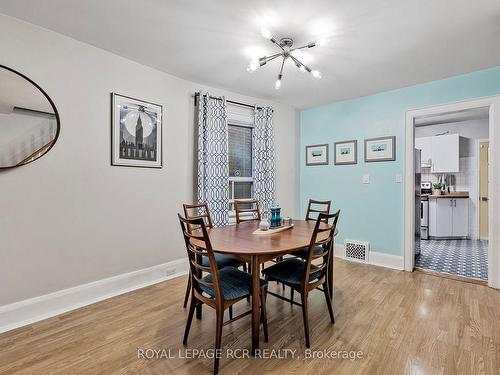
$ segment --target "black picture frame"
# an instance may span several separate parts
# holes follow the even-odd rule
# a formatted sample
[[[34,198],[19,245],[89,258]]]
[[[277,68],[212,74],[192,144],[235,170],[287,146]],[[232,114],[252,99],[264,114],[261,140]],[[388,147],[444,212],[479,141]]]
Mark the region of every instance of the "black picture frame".
[[[121,94],[113,92],[110,94],[111,100],[111,165],[114,166],[161,169],[163,166],[163,105]],[[139,103],[138,105],[143,105],[146,107],[157,107],[160,119],[158,121],[157,119],[156,138],[158,160],[155,162],[143,161],[132,159],[132,161],[125,161],[118,157],[119,153],[119,143],[116,142],[119,140],[119,123],[116,122],[118,117],[116,112],[117,106],[117,99],[130,100]]]

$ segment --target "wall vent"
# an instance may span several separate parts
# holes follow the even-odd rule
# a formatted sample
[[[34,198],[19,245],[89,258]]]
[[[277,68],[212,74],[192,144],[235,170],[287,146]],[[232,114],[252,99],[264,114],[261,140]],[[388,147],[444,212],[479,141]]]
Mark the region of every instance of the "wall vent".
[[[351,240],[345,239],[345,258],[358,261],[364,262],[368,262],[369,243],[363,241]]]

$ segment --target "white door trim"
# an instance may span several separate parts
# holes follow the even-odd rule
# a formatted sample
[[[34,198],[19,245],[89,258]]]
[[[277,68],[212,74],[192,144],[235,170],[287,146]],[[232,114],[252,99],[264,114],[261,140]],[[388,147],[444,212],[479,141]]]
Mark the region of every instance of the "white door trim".
[[[477,139],[475,147],[476,147],[477,163],[476,162],[477,174],[475,184],[477,185],[476,190],[477,194],[473,198],[477,208],[476,223],[475,222],[477,238],[483,240],[488,240],[488,238],[481,238],[480,233],[480,146],[482,142],[489,142],[489,138],[485,139]]]
[[[493,212],[500,212],[500,191],[500,169],[492,167],[500,164],[500,153],[496,154],[495,150],[500,148],[500,139],[495,138],[495,124],[500,124],[500,95],[488,97],[411,110],[406,111],[405,130],[405,173],[404,196],[404,269],[411,272],[414,267],[414,229],[415,225],[414,212],[414,197],[414,118],[416,117],[483,107],[489,107],[489,139],[490,143],[489,190],[490,195],[489,206],[489,230],[490,236],[488,254],[488,286],[500,289],[500,215],[494,215]]]

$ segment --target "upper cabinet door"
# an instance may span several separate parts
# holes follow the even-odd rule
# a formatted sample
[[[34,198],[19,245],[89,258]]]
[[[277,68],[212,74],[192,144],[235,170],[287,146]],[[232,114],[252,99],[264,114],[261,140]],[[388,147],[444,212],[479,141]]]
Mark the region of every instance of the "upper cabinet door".
[[[415,148],[420,149],[421,151],[421,163],[423,167],[432,165],[431,164],[432,158],[432,137],[425,137],[421,138],[416,138],[415,141]]]
[[[459,134],[446,135],[436,136],[431,138],[432,150],[432,161],[431,172],[436,173],[455,173],[459,172]]]

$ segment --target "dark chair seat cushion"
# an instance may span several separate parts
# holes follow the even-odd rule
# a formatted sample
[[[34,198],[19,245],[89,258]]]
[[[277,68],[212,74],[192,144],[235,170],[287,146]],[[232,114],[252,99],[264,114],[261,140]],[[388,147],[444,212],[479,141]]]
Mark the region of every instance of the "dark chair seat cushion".
[[[245,272],[239,270],[233,267],[227,267],[219,270],[219,276],[223,296],[225,300],[229,300],[246,297],[247,295],[251,294],[252,288],[252,276]],[[215,297],[214,289],[200,283],[201,290],[210,296]],[[202,278],[207,282],[212,283],[212,275],[209,274]],[[267,284],[266,281],[261,279],[260,282],[260,287],[263,287]]]
[[[301,258],[305,259],[308,257],[309,249],[308,247],[305,247],[293,253],[293,255]],[[321,245],[314,247],[314,255],[319,254],[323,253],[323,249]]]
[[[301,259],[295,258],[289,258],[275,264],[267,268],[262,271],[264,275],[268,276],[270,280],[276,281],[292,285],[299,285],[303,280],[307,263]],[[313,272],[319,268],[312,264],[309,280],[311,282],[321,277],[322,273],[321,271]]]
[[[215,253],[214,254],[214,255],[218,268],[221,269],[225,267],[237,267],[245,263],[241,261],[221,254]],[[210,267],[209,260],[207,256],[203,256],[202,259],[202,265],[205,267]]]

